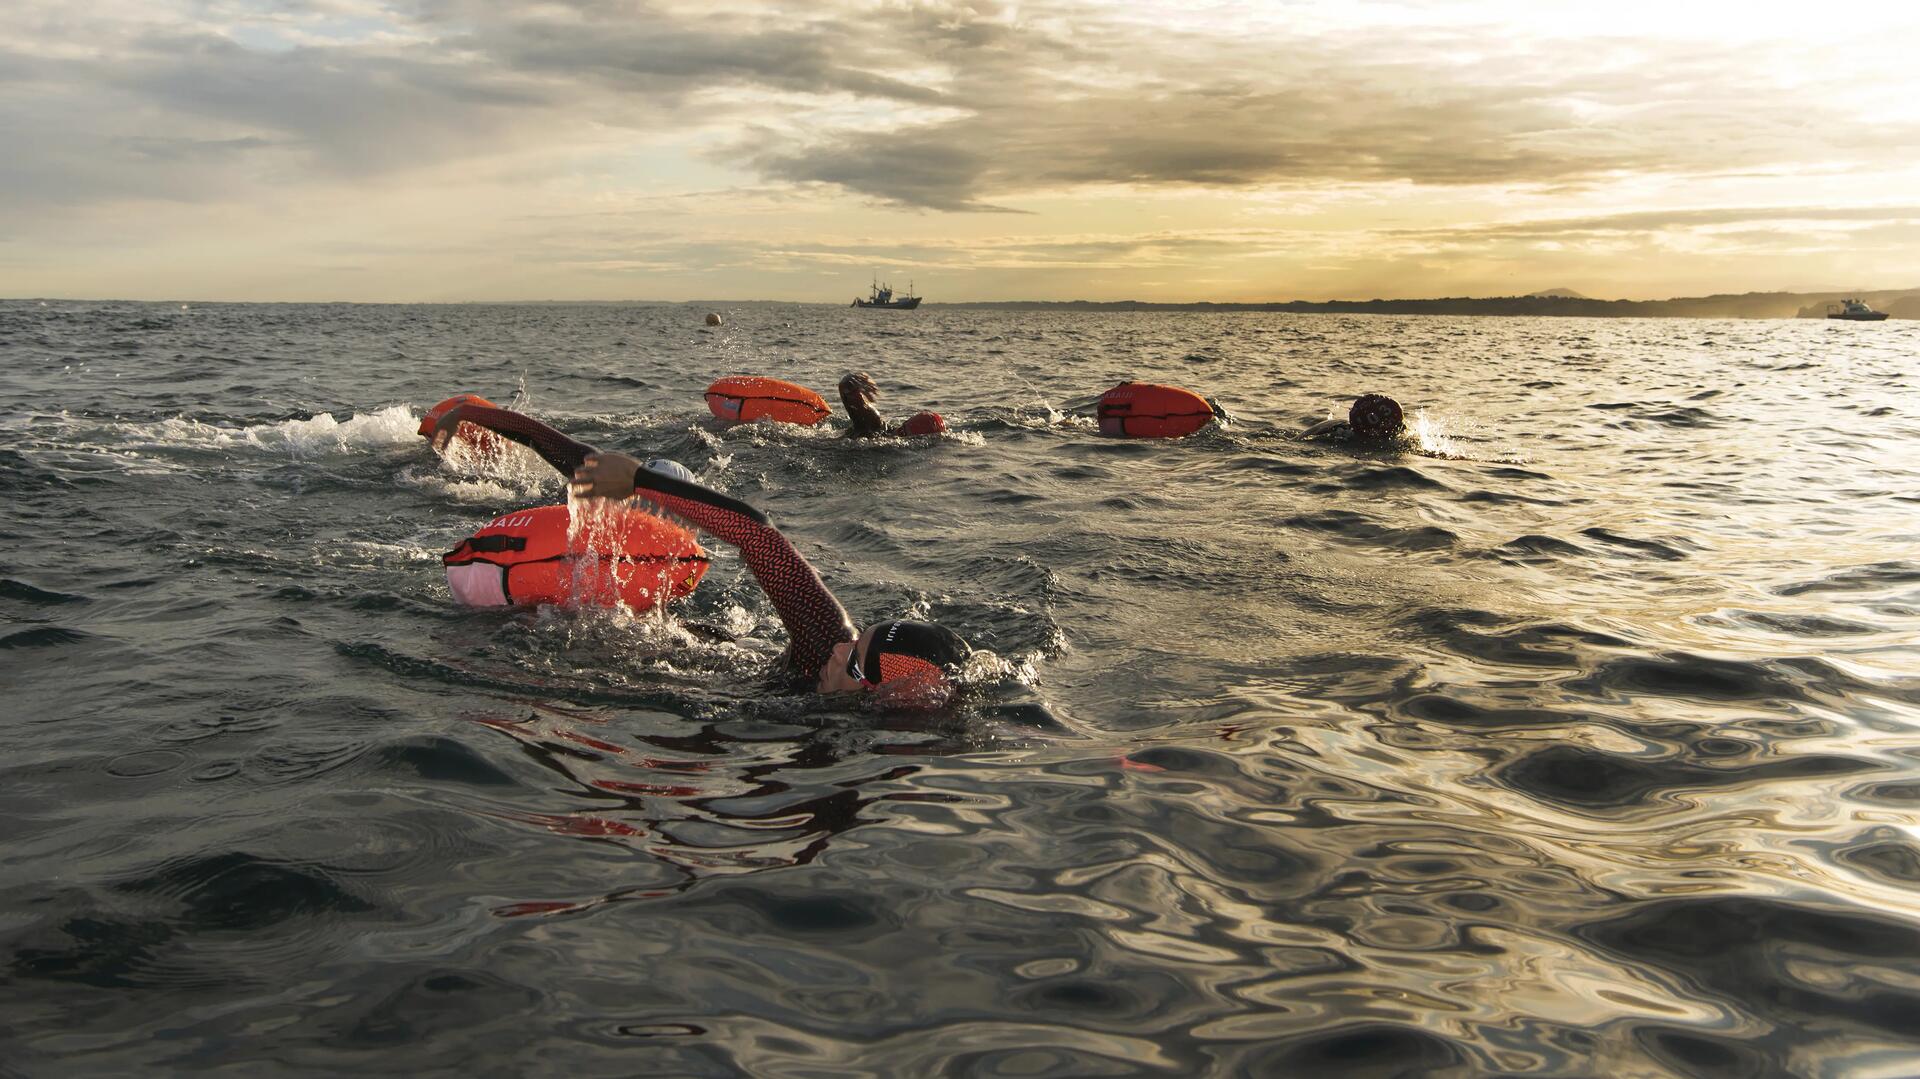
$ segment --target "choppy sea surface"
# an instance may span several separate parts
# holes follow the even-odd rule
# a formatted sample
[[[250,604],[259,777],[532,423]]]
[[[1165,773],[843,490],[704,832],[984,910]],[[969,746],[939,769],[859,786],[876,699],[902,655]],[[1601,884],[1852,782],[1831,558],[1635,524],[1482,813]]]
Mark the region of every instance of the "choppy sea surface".
[[[1920,1073],[1920,324],[955,311],[739,305],[707,329],[696,306],[206,305],[0,302],[0,733],[0,1055],[9,1074],[1124,1075],[1909,1075]],[[861,622],[906,615],[944,621],[993,655],[957,709],[911,720],[780,688],[767,674],[785,635],[731,550],[672,613],[453,607],[437,555],[502,511],[565,500],[560,479],[531,457],[443,463],[413,433],[421,411],[460,390],[510,402],[598,446],[673,458],[773,516]],[[719,375],[770,374],[822,390],[856,368],[875,376],[887,414],[939,409],[954,429],[935,439],[854,444],[829,427],[720,426],[700,394]],[[1128,377],[1209,393],[1236,422],[1177,442],[1103,439],[1088,418],[1095,394]],[[1415,423],[1412,445],[1384,452],[1289,439],[1367,390],[1393,394]]]

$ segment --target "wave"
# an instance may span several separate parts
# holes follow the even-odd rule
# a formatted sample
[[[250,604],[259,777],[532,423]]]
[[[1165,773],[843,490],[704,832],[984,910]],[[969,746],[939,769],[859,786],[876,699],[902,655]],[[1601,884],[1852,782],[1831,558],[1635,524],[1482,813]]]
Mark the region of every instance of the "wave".
[[[183,416],[131,427],[128,432],[136,442],[163,447],[208,448],[228,450],[244,446],[300,459],[326,455],[375,452],[399,446],[421,444],[417,431],[419,419],[407,405],[394,405],[366,414],[354,414],[343,421],[326,412],[307,419],[294,419],[235,428],[211,424]]]

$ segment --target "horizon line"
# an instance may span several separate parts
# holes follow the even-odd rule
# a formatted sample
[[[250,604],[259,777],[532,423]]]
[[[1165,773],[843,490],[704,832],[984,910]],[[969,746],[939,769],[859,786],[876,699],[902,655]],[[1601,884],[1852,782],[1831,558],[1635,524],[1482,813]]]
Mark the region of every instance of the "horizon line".
[[[1212,300],[1069,299],[922,300],[922,307],[972,307],[1018,305],[1130,305],[1148,307],[1256,308],[1298,306],[1405,304],[1460,302],[1534,301],[1545,303],[1648,304],[1754,297],[1849,297],[1901,293],[1920,293],[1920,287],[1798,290],[1780,289],[1714,293],[1638,300],[1577,295],[1550,295],[1541,292],[1478,296],[1469,295],[1310,300],[1299,299],[1218,301]],[[761,298],[711,298],[680,300],[633,298],[608,299],[556,298],[413,300],[317,299],[285,300],[243,300],[178,297],[153,298],[24,296],[0,298],[0,303],[96,303],[421,306],[541,305],[546,304],[685,306],[740,304],[773,304],[851,308],[852,304],[826,300],[796,300]]]

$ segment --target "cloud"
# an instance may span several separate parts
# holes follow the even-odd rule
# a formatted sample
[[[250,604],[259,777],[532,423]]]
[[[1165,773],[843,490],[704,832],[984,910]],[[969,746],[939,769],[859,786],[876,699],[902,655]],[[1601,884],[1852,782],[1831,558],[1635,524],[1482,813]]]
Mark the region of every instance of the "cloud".
[[[339,238],[367,244],[369,266],[472,245],[510,282],[523,265],[605,272],[751,277],[897,264],[1030,282],[1055,272],[1064,289],[1138,265],[1169,281],[1199,281],[1198,268],[1234,265],[1253,291],[1290,272],[1320,288],[1320,266],[1410,262],[1404,274],[1451,272],[1457,254],[1510,266],[1539,251],[1561,261],[1609,252],[1758,251],[1771,235],[1788,251],[1816,246],[1822,229],[1880,244],[1882,264],[1895,265],[1909,210],[1858,204],[1899,200],[1920,126],[1920,101],[1899,34],[1809,39],[1801,27],[1723,26],[1682,13],[1581,13],[1509,2],[1264,5],[1155,2],[826,0],[800,8],[764,0],[127,0],[15,0],[0,40],[0,230],[16,266],[64,265],[78,282],[93,261],[66,254],[84,242],[150,251],[156,266],[187,245],[249,287],[248,253]],[[1671,204],[1742,209],[1646,210]]]
[[[1869,124],[1830,107],[1829,87],[1765,83],[1754,76],[1793,48],[1537,38],[1437,24],[1371,25],[1363,33],[1207,24],[1204,19],[1081,4],[821,4],[802,16],[779,4],[716,9],[577,0],[532,6],[487,0],[428,0],[366,8],[342,2],[156,7],[131,17],[67,21],[34,4],[0,51],[0,78],[53,109],[43,163],[10,174],[32,194],[57,198],[60,176],[86,173],[133,135],[188,144],[272,145],[283,151],[276,179],[373,177],[502,153],[559,153],[590,128],[630,131],[638,141],[706,129],[732,133],[714,160],[771,180],[831,186],[888,203],[940,211],[1000,210],[1019,198],[1089,186],[1236,188],[1406,181],[1420,185],[1597,183],[1624,173],[1674,173],[1898,158],[1917,133],[1909,120]],[[210,197],[222,197],[261,154],[199,157]],[[16,104],[0,112],[6,134],[34,127]],[[82,174],[69,190],[95,193],[121,187]]]
[[[476,22],[475,29],[450,41],[451,46],[483,56],[498,69],[597,86],[621,93],[676,99],[707,89],[746,86],[787,93],[849,96],[923,104],[940,104],[943,96],[936,90],[868,69],[867,64],[885,59],[861,29],[832,19],[817,19],[775,28],[736,27],[713,19],[699,26],[657,14],[633,16],[577,8],[563,17],[508,13]]]
[[[1869,206],[1822,206],[1722,207],[1629,212],[1603,215],[1564,217],[1512,222],[1483,223],[1437,228],[1376,230],[1382,236],[1440,239],[1544,239],[1651,233],[1683,229],[1717,228],[1734,225],[1755,225],[1767,222],[1830,222],[1852,225],[1908,224],[1920,219],[1920,205]]]
[[[986,58],[951,50],[941,55],[955,67],[948,101],[965,115],[895,130],[798,133],[740,156],[769,176],[826,181],[884,200],[936,209],[982,209],[991,201],[1087,185],[1239,187],[1364,183],[1573,185],[1604,182],[1625,173],[1686,173],[1852,161],[1895,162],[1917,132],[1914,123],[1857,121],[1811,106],[1805,90],[1753,85],[1751,71],[1763,61],[1750,53],[1698,47],[1647,49],[1619,65],[1583,63],[1592,47],[1570,42],[1516,49],[1415,29],[1362,42],[1282,33],[1258,41],[1197,35],[1105,36],[1099,52],[1083,51],[1068,64],[1050,39],[1002,41]],[[939,176],[931,182],[903,184],[903,164],[936,152]]]

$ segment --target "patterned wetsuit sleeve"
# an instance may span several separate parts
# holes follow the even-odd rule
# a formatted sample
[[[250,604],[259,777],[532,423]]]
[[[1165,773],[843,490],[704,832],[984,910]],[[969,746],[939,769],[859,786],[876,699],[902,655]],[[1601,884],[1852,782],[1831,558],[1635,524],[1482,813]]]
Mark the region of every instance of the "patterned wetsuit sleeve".
[[[739,549],[749,570],[774,605],[791,639],[787,657],[796,675],[813,680],[838,643],[856,638],[850,617],[803,556],[755,508],[697,484],[685,482],[642,468],[635,477],[635,495],[651,502]]]
[[[442,422],[467,422],[494,432],[506,438],[530,447],[564,476],[570,478],[587,456],[597,452],[594,447],[577,441],[538,421],[512,410],[468,404],[463,404],[452,410]]]

